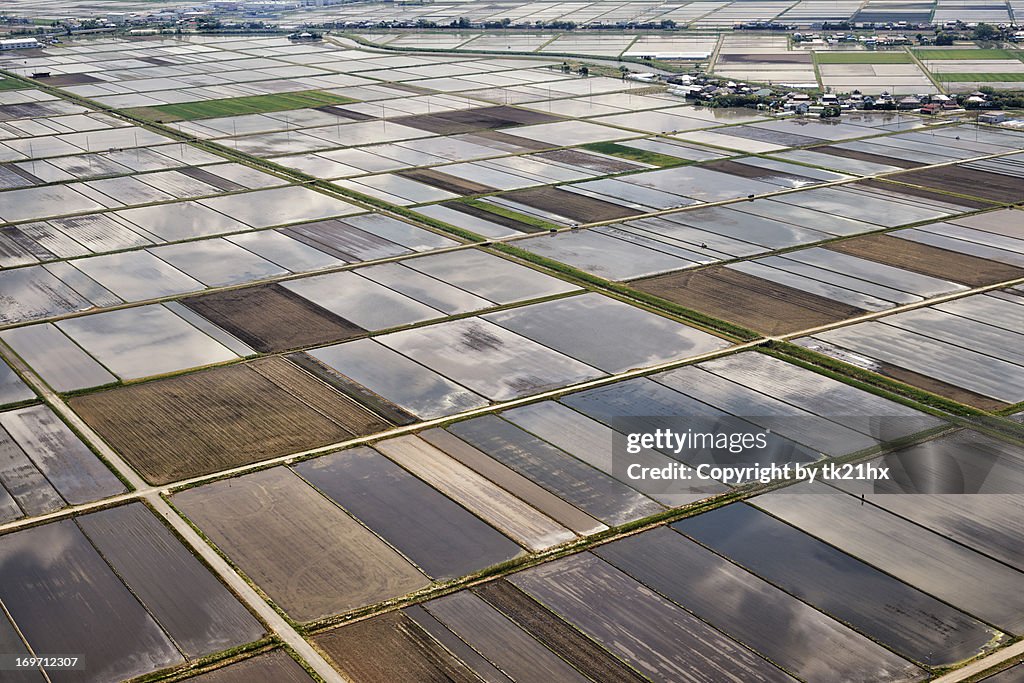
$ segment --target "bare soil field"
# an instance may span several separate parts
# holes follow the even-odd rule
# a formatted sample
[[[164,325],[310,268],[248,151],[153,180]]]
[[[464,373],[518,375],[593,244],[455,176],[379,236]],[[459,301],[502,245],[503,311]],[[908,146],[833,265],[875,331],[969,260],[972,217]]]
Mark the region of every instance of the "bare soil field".
[[[340,117],[356,121],[372,120],[378,117],[366,113],[345,109],[344,105],[325,105],[327,106],[313,107],[312,109]]]
[[[315,636],[312,641],[323,651],[356,683],[390,683],[394,681],[421,681],[425,683],[477,683],[478,679],[469,668],[436,642],[402,611],[388,613]]]
[[[184,304],[243,341],[257,351],[267,353],[340,341],[366,334],[366,330],[315,305],[277,284],[271,284],[224,291],[183,299]]]
[[[830,244],[826,248],[835,251],[935,277],[951,280],[976,287],[1024,277],[1024,269],[1007,264],[1001,263],[887,235],[868,235]]]
[[[1024,179],[996,173],[991,173],[959,165],[917,170],[895,176],[892,179],[905,183],[910,183],[944,192],[963,194],[999,203],[1019,202],[1024,195]],[[976,208],[981,208],[988,205],[980,205]],[[956,203],[965,203],[959,199]]]
[[[473,136],[496,142],[512,145],[518,148],[522,151],[539,150],[547,150],[554,146],[549,143],[518,136],[500,131],[492,130],[479,130],[472,133]]]
[[[964,207],[964,210],[975,209],[989,209],[994,207],[991,202],[980,199],[973,199],[957,196],[952,196],[928,187],[924,187],[911,184],[896,184],[900,183],[912,183],[916,182],[909,176],[917,171],[913,171],[909,173],[891,176],[887,179],[869,179],[852,183],[848,187],[855,188],[866,187],[900,194]]]
[[[835,322],[864,313],[862,309],[722,267],[713,267],[707,269],[669,274],[632,282],[630,286],[714,317],[738,324],[765,334],[786,334]]]
[[[557,214],[581,223],[587,223],[612,220],[640,215],[641,211],[551,187],[534,188],[506,193],[503,197],[537,209]]]
[[[389,422],[345,395],[334,390],[329,385],[283,358],[275,356],[253,361],[249,366],[281,388],[355,434],[369,434],[386,429],[391,426]]]
[[[494,192],[498,189],[486,185],[457,177],[432,169],[417,169],[413,170],[401,171],[395,175],[413,180],[450,192],[462,195],[470,195]]]
[[[560,117],[545,113],[506,106],[496,106],[462,110],[458,110],[436,114],[423,114],[393,119],[396,123],[444,135],[460,134],[482,130],[490,130],[517,125],[546,123],[564,120]]]
[[[71,398],[70,405],[150,483],[161,484],[345,440],[358,433],[372,433],[382,421],[361,408],[344,405],[345,398],[326,385],[309,386],[297,367],[261,366],[256,363],[219,368]],[[301,385],[300,394],[331,413],[329,417],[278,385]],[[255,369],[277,374],[273,382]]]
[[[430,581],[400,554],[287,468],[278,467],[186,490],[173,496],[174,503],[227,555],[287,613],[298,622],[308,622],[398,597],[427,586]]]
[[[61,87],[66,86],[71,86],[88,84],[102,82],[100,78],[86,74],[57,74],[45,78],[44,82],[48,85]]]

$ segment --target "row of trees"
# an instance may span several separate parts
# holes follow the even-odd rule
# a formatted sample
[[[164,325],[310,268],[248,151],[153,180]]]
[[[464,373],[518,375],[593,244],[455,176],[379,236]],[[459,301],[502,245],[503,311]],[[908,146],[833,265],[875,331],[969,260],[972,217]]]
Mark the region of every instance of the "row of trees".
[[[571,21],[556,20],[549,22],[537,22],[531,27],[571,31],[578,28],[578,23]],[[486,29],[494,29],[509,28],[512,22],[508,17],[498,21],[488,21],[478,25]],[[464,16],[447,24],[449,28],[470,29],[475,27],[473,22]],[[663,30],[676,30],[677,24],[672,20],[664,20],[656,23],[645,24],[641,27],[654,28],[659,28]],[[421,20],[416,25],[421,28],[438,28],[436,22]]]

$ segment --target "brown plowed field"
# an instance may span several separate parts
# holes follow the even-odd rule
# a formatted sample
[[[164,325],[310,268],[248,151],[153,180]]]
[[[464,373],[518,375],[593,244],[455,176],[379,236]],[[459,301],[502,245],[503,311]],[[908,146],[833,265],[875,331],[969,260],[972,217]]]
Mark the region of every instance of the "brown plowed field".
[[[440,189],[462,195],[470,195],[496,192],[495,188],[451,175],[432,169],[416,169],[397,172],[396,175],[427,184]]]
[[[271,284],[217,292],[184,299],[182,303],[240,339],[257,351],[267,353],[340,341],[365,334],[366,330],[311,303],[277,284]]]
[[[273,382],[248,364],[225,367],[74,397],[69,402],[75,411],[152,484],[162,484],[341,441],[373,431],[382,421],[368,412],[349,407],[328,385],[309,386],[298,367],[277,364],[260,367],[275,377]],[[281,387],[298,385],[306,398],[331,414],[330,418]]]
[[[428,586],[429,579],[386,543],[286,467],[277,467],[180,491],[173,496],[174,503],[255,583],[296,622],[308,622],[402,596]]]
[[[281,388],[318,411],[347,430],[357,434],[371,434],[388,428],[392,425],[387,421],[345,395],[335,390],[314,376],[304,371],[291,362],[283,358],[275,356],[258,360],[249,364],[251,368]]]
[[[515,146],[523,151],[536,150],[543,150],[550,149],[555,146],[549,143],[519,136],[500,131],[492,130],[480,130],[475,132],[471,135],[483,139]]]
[[[929,188],[911,184],[897,184],[899,183],[914,183],[908,174],[890,175],[887,180],[874,178],[856,182],[846,186],[854,188],[864,187],[881,190],[943,203],[964,207],[965,211],[971,209],[988,209],[993,208],[993,204],[983,200],[952,196]]]
[[[641,211],[551,187],[542,187],[510,192],[502,195],[507,199],[544,211],[553,213],[581,223],[587,223],[614,220],[639,215]]]
[[[893,176],[890,180],[917,185],[939,192],[949,192],[966,195],[998,203],[1008,203],[1019,202],[1024,196],[1024,179],[982,171],[961,166],[947,166],[910,171]],[[980,202],[975,208],[987,208],[989,204]],[[964,204],[966,200],[954,199],[955,204]],[[936,195],[937,199],[942,195]]]
[[[762,333],[771,335],[786,334],[839,321],[865,313],[862,309],[723,267],[713,267],[696,271],[684,271],[631,282],[630,286],[716,318],[738,324]]]
[[[312,641],[322,650],[356,683],[392,683],[396,681],[412,681],[428,683],[480,683],[478,679],[469,668],[440,645],[402,612],[398,610],[315,636]]]
[[[828,249],[892,266],[977,287],[1024,277],[1024,269],[1018,267],[923,244],[889,235],[869,235],[829,244]]]
[[[451,111],[435,114],[425,114],[396,118],[396,123],[444,135],[458,134],[484,130],[490,130],[517,125],[545,123],[564,120],[562,118],[541,112],[515,108],[510,106],[493,106]]]

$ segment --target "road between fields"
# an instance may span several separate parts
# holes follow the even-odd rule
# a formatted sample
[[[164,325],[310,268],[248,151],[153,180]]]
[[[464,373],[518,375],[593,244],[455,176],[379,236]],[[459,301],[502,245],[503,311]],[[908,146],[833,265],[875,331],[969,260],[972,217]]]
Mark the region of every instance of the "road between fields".
[[[33,389],[43,398],[44,402],[76,430],[81,438],[106,460],[117,473],[135,489],[135,493],[124,494],[118,498],[143,498],[175,529],[195,554],[201,557],[217,575],[268,627],[270,632],[291,648],[327,683],[350,683],[350,680],[340,674],[244,579],[160,496],[159,491],[150,486],[110,447],[51,389],[19,358],[0,341],[0,353]]]

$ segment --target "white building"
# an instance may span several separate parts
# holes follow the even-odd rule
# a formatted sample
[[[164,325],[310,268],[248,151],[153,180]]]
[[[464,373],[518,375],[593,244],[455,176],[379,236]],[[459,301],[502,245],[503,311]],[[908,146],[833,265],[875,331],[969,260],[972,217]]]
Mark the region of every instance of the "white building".
[[[25,49],[37,48],[41,47],[36,38],[16,38],[0,40],[0,50]]]

